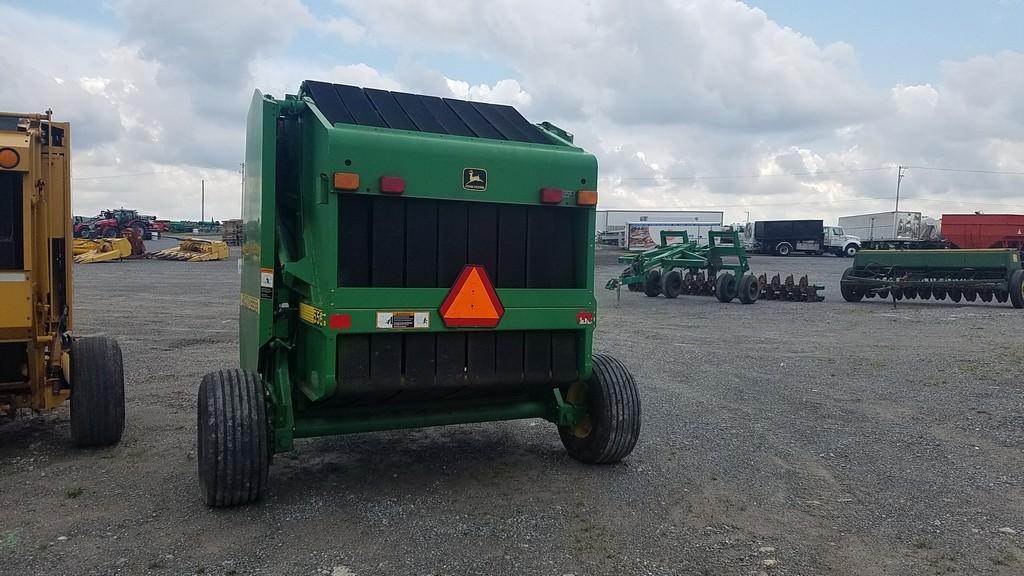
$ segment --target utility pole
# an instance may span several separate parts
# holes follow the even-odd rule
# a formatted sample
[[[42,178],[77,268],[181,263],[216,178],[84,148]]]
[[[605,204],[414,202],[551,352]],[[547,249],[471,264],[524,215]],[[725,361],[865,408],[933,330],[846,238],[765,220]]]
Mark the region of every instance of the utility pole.
[[[745,216],[746,218],[745,223],[748,224],[749,224],[749,211],[745,211]]]
[[[201,222],[205,222],[205,178],[201,182]]]
[[[902,166],[898,166],[898,178],[896,194],[894,215],[893,216],[893,230],[892,232],[894,240],[898,235],[898,230],[897,226],[899,202],[901,184],[906,167]]]

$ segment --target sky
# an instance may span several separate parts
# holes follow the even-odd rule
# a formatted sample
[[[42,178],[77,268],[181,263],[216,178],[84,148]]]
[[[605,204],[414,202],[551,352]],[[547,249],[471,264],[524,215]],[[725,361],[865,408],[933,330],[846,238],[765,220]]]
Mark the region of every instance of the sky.
[[[823,218],[893,209],[898,165],[907,166],[899,207],[933,216],[954,212],[1024,213],[1024,19],[1024,0],[815,2],[792,0],[651,0],[627,5],[609,0],[177,0],[0,0],[0,111],[40,111],[52,107],[57,118],[72,121],[74,210],[83,216],[121,205],[169,219],[199,219],[204,180],[207,218],[239,217],[245,113],[254,88],[278,96],[295,92],[303,80],[312,79],[514,105],[532,122],[550,121],[576,135],[576,143],[598,157],[600,208],[723,209],[726,222],[775,218]]]

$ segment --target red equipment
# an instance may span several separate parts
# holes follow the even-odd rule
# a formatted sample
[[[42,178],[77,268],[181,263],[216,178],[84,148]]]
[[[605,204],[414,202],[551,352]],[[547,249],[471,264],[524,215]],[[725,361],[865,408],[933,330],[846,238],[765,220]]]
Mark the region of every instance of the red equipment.
[[[1024,215],[1008,214],[943,214],[941,228],[942,236],[955,247],[963,249],[1012,248],[1024,250]]]

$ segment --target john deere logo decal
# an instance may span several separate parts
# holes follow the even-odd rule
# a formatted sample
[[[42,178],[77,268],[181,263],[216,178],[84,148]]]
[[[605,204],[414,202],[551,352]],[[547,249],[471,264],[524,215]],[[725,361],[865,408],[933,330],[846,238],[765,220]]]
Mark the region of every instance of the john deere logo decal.
[[[487,187],[487,175],[486,170],[474,168],[465,168],[463,174],[463,187],[468,190],[481,191],[485,191]]]

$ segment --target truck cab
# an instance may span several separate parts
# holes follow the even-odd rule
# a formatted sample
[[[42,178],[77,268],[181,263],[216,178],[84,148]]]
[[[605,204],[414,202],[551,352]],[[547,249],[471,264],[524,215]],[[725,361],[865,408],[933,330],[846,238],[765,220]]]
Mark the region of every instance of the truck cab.
[[[824,241],[826,250],[838,256],[852,257],[855,256],[860,247],[861,242],[859,237],[848,235],[844,233],[844,229],[840,226],[824,226]]]

